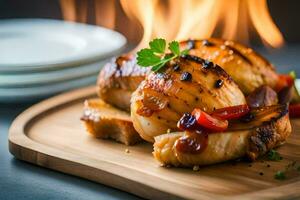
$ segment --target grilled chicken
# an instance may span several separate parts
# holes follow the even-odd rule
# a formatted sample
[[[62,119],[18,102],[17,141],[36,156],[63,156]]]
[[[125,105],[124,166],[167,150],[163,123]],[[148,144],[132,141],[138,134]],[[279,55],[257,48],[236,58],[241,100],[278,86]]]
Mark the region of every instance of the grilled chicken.
[[[257,88],[263,85],[267,85],[271,87],[271,88],[275,88],[278,80],[278,76],[275,71],[274,67],[265,59],[253,50],[233,41],[227,41],[220,39],[212,38],[207,40],[189,40],[181,42],[182,48],[186,49],[190,49],[189,54],[198,56],[202,58],[207,59],[221,66],[235,81],[239,86],[243,93],[247,95],[253,91]]]
[[[208,40],[189,40],[181,42],[181,48],[186,48],[191,49],[189,54],[198,56],[202,58],[210,60],[220,66],[231,76],[241,89],[243,93],[247,95],[264,84],[274,88],[277,82],[278,77],[273,67],[269,62],[249,48],[237,43],[212,38]],[[98,94],[104,101],[124,110],[129,111],[130,103],[130,97],[132,93],[144,79],[150,68],[142,68],[136,64],[135,56],[127,56],[115,57],[110,63],[106,64],[99,74],[98,81]]]
[[[133,94],[131,100],[131,117],[135,128],[142,138],[150,142],[154,142],[154,137],[164,133],[169,129],[176,130],[176,125],[183,113],[190,112],[195,108],[199,108],[210,113],[215,109],[237,105],[246,104],[245,97],[238,87],[228,74],[219,66],[195,56],[186,55],[188,56],[178,58],[166,66],[164,71],[157,73],[150,73]]]
[[[108,103],[114,106],[123,110],[129,111],[130,105],[130,100],[132,92],[137,88],[140,83],[145,77],[149,69],[147,68],[142,68],[136,64],[136,59],[132,56],[121,56],[117,58],[114,58],[111,62],[106,64],[99,74],[97,85],[97,90],[99,97]]]
[[[288,115],[287,105],[277,105],[255,110],[252,114],[254,118],[241,126],[237,124],[225,133],[216,133],[208,134],[208,142],[204,151],[198,154],[184,153],[176,148],[176,144],[181,138],[192,137],[186,132],[169,133],[155,137],[154,150],[153,154],[156,160],[165,165],[182,166],[191,167],[197,165],[206,165],[239,158],[246,156],[251,160],[255,160],[259,156],[264,154],[269,150],[281,144],[291,134],[291,127]]]
[[[126,112],[119,110],[108,104],[107,104],[100,99],[91,99],[85,101],[83,115],[81,119],[83,121],[86,128],[89,133],[98,138],[107,139],[112,139],[127,145],[131,145],[136,143],[142,140],[139,135],[135,130],[130,119],[130,115]]]

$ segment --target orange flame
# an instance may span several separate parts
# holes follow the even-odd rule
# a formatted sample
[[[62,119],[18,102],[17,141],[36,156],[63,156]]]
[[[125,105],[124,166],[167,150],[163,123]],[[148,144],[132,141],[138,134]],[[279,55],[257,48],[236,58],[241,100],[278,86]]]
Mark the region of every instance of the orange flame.
[[[213,36],[217,29],[219,24],[223,24],[223,28],[220,35],[223,39],[239,40],[245,43],[248,39],[249,25],[252,25],[259,35],[262,40],[268,45],[272,47],[280,47],[285,43],[282,35],[269,14],[268,8],[266,0],[218,0],[167,0],[162,3],[155,0],[146,0],[148,1],[134,0],[121,0],[121,4],[126,14],[131,17],[139,20],[144,29],[144,34],[142,39],[138,48],[145,45],[151,38],[158,37],[162,37],[170,40],[174,39],[181,40],[189,38],[208,38]]]
[[[76,7],[75,0],[60,0],[60,5],[63,12],[62,13],[64,19],[68,21],[76,21]]]
[[[121,15],[119,14],[124,12],[131,21],[138,21],[141,25],[143,29],[143,36],[136,50],[144,46],[153,38],[160,37],[169,40],[183,40],[189,38],[202,39],[212,37],[220,37],[225,39],[236,40],[245,43],[249,42],[249,34],[250,30],[255,30],[265,45],[273,47],[281,47],[284,43],[284,39],[280,31],[272,20],[268,9],[267,0],[163,0],[102,0],[93,0],[92,8],[94,9],[94,23],[98,25],[104,26],[112,29],[119,28],[116,21],[120,20],[119,26],[123,27],[122,30],[129,29],[126,31],[138,35],[138,31],[129,30],[135,27],[123,23],[124,19],[118,19]],[[88,22],[88,17],[88,1],[64,0],[60,0],[62,10],[64,19],[73,21]]]
[[[277,27],[274,23],[268,11],[267,1],[254,0],[256,1],[247,0],[248,3],[250,16],[255,27],[260,36],[265,42],[273,47],[278,47],[283,45],[284,44],[284,40],[282,35]]]

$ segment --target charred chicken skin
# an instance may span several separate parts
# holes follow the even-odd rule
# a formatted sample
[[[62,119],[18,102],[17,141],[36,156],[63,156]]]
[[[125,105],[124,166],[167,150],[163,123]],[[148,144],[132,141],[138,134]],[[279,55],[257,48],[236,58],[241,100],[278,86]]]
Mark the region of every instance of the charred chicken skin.
[[[190,112],[196,107],[208,112],[221,108],[238,105],[247,104],[243,94],[231,77],[219,66],[211,62],[195,56],[188,55],[179,58],[168,64],[165,70],[159,73],[151,72],[139,86],[137,90],[132,94],[131,103],[131,117],[135,128],[142,138],[150,142],[154,142],[154,137],[166,133],[167,129],[176,130],[176,123],[185,112]]]
[[[243,92],[246,95],[252,92],[259,87],[263,85],[267,85],[271,87],[271,88],[275,88],[278,81],[278,76],[273,66],[265,59],[257,53],[252,49],[238,43],[220,39],[212,38],[207,40],[189,40],[181,42],[182,48],[186,48],[190,49],[189,54],[198,56],[202,58],[207,59],[221,66],[235,81]]]

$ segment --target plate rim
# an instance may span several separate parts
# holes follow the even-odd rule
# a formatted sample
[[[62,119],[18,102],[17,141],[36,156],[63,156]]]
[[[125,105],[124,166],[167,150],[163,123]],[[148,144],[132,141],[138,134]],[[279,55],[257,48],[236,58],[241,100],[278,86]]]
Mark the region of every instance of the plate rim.
[[[28,93],[20,93],[16,95],[1,95],[0,93],[0,103],[24,103],[32,101],[33,102],[44,99],[46,97],[51,98],[60,94],[69,92],[73,90],[78,90],[76,89],[90,86],[94,86],[97,79],[97,75],[88,75],[90,76],[85,76],[77,79],[59,82],[60,83],[55,83],[48,85],[44,85],[36,87],[29,88],[25,88],[26,89],[28,90],[32,89],[32,91]],[[51,86],[51,91],[41,92],[39,91],[46,88],[50,88]],[[24,88],[19,88],[17,88],[21,90]],[[16,89],[14,88],[7,88],[10,89]],[[61,86],[64,85],[63,87]]]
[[[126,48],[127,44],[127,40],[124,35],[117,31],[113,30],[100,26],[93,25],[75,22],[60,20],[56,19],[40,18],[13,18],[11,19],[4,19],[0,20],[0,24],[11,23],[44,23],[48,22],[53,23],[57,23],[81,27],[87,27],[90,29],[101,29],[113,33],[119,37],[122,41],[120,47],[105,53],[99,54],[95,53],[87,57],[72,61],[72,59],[66,62],[62,61],[43,63],[21,64],[0,64],[0,72],[3,73],[24,72],[31,71],[52,69],[69,67],[75,65],[79,65],[86,64],[100,60],[106,58],[111,57],[122,52]]]
[[[58,70],[45,71],[30,73],[4,74],[6,73],[0,74],[0,78],[3,77],[8,76],[11,80],[7,82],[2,81],[2,83],[0,80],[0,89],[13,88],[26,88],[41,85],[53,84],[70,80],[72,80],[84,77],[89,76],[97,75],[101,69],[109,60],[110,59],[104,59],[106,60],[102,60],[84,65],[77,66],[66,68],[65,68]],[[39,78],[35,78],[41,75],[47,77],[46,80]],[[22,80],[16,83],[12,81],[14,79],[17,79]],[[63,75],[57,76],[56,75],[61,73],[65,73]],[[46,76],[50,74],[50,78]],[[76,73],[74,75],[74,69]]]

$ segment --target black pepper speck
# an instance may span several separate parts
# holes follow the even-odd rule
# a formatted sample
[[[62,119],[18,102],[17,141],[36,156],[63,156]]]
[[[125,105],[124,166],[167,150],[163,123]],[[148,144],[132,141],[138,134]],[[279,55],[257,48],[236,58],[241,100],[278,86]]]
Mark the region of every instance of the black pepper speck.
[[[183,72],[181,75],[180,80],[183,81],[191,81],[192,80],[192,76],[191,73],[187,72]]]
[[[205,60],[203,63],[203,68],[210,68],[214,66],[214,64],[208,60]]]
[[[217,88],[221,88],[223,84],[223,80],[219,79],[215,82],[215,87]]]
[[[265,174],[262,172],[260,172],[259,175],[263,176]]]

